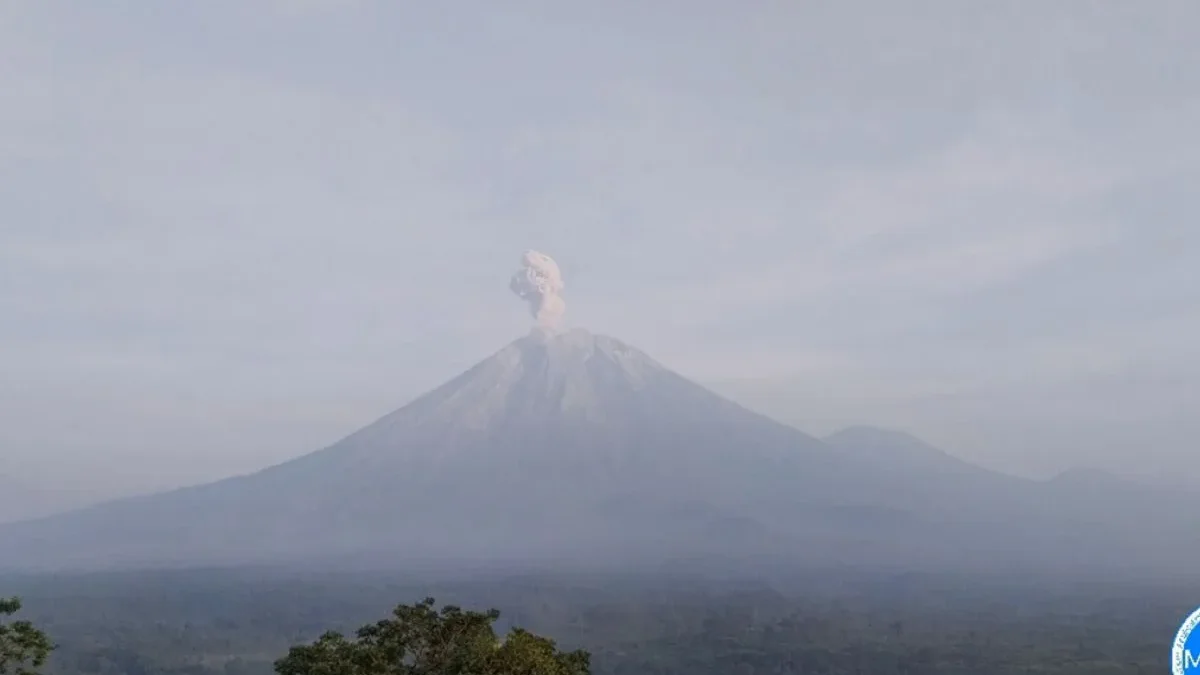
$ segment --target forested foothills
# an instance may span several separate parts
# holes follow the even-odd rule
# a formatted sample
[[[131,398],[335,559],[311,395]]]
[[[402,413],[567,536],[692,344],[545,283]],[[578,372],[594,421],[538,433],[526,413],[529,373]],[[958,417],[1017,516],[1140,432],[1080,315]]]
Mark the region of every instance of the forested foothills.
[[[438,607],[461,606],[470,634],[503,636],[525,635],[555,669],[531,672],[619,674],[794,673],[887,675],[1049,673],[1067,675],[1162,673],[1174,631],[1199,596],[1195,587],[1089,584],[1013,583],[930,577],[817,577],[767,583],[702,582],[668,578],[558,578],[530,576],[434,583],[367,575],[348,576],[211,571],[0,579],[4,586],[24,598],[23,617],[43,629],[58,646],[41,671],[49,675],[92,673],[107,675],[213,675],[326,672],[296,666],[323,650],[306,647],[333,630],[352,643],[358,629],[403,617],[436,633],[433,606],[420,604],[423,598],[436,598]],[[590,672],[574,661],[562,661],[576,649],[590,654]],[[460,672],[434,669],[411,672]]]

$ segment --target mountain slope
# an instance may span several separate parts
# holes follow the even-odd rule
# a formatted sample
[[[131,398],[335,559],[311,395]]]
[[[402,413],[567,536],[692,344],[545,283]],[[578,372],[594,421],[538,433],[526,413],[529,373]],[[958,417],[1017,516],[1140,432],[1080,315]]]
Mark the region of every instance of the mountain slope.
[[[577,331],[551,337],[535,334],[520,339],[448,383],[326,449],[251,475],[159,495],[127,500],[0,530],[0,543],[10,542],[0,562],[145,563],[292,559],[373,550],[388,554],[439,557],[550,555],[599,547],[608,551],[657,546],[678,551],[705,544],[715,528],[770,539],[772,513],[802,494],[793,478],[806,470],[827,493],[849,472],[820,441],[744,409],[684,379],[643,354],[611,338]]]
[[[928,501],[946,504],[957,504],[959,508],[1003,509],[1006,513],[1015,515],[1025,510],[1037,496],[1046,491],[1033,482],[980,467],[949,454],[908,433],[867,426],[853,426],[823,438],[824,442],[836,450],[841,457],[889,474],[893,480],[902,481]]]
[[[911,466],[925,468],[954,466],[966,471],[983,471],[980,468],[958,459],[910,434],[892,430],[860,425],[846,428],[824,438],[825,443],[862,459],[874,462],[885,462],[898,466]]]
[[[851,562],[906,567],[968,567],[1128,565],[1135,557],[1156,566],[1157,539],[1131,547],[1139,533],[1115,532],[1080,508],[1057,503],[1053,486],[987,472],[908,441],[889,457],[879,443],[897,438],[876,433],[843,433],[826,443],[725,400],[613,338],[576,331],[552,336],[536,333],[519,339],[446,384],[325,449],[247,476],[0,527],[0,567],[75,567],[357,560],[391,564],[435,561],[546,562],[611,565],[652,564],[677,559],[774,559],[819,564]]]

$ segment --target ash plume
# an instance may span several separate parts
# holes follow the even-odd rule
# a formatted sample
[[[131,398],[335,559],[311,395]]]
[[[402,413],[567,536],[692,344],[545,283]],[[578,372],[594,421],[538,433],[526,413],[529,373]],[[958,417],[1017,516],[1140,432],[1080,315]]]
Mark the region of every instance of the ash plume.
[[[532,316],[537,320],[539,327],[548,330],[556,329],[565,310],[565,303],[560,295],[564,286],[559,268],[553,259],[539,251],[529,250],[524,254],[520,268],[510,280],[510,289],[529,304]]]

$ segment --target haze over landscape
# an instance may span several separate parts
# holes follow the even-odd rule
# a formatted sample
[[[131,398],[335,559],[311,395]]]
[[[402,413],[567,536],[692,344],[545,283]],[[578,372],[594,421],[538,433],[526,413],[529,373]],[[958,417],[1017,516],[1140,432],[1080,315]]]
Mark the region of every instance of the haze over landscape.
[[[1190,0],[1070,3],[934,0],[397,3],[374,0],[211,0],[192,2],[0,2],[0,615],[0,674],[75,675],[1138,675],[1200,675],[1200,486],[1192,471],[1200,435],[1200,34],[1200,4]]]
[[[527,330],[503,285],[515,252],[532,245],[554,254],[570,284],[569,324],[626,340],[693,380],[817,436],[860,424],[902,429],[978,465],[1042,479],[1076,466],[1167,482],[1195,451],[1200,365],[1196,180],[1197,56],[1188,46],[1197,11],[1193,3],[1068,6],[931,2],[919,7],[703,2],[680,14],[668,5],[564,6],[530,2],[482,5],[462,16],[446,7],[332,1],[199,4],[169,8],[149,4],[5,3],[0,15],[0,92],[0,170],[0,443],[4,476],[36,488],[87,491],[90,498],[141,493],[251,472],[324,446],[439,384]]]
[[[552,258],[530,250],[511,285],[538,321],[532,332],[424,396],[325,449],[244,477],[0,527],[0,570],[48,571],[262,564],[383,569],[553,566],[560,571],[598,570],[649,571],[684,562],[738,574],[759,574],[781,565],[793,570],[835,565],[911,571],[1011,573],[1015,568],[1082,578],[1195,578],[1200,543],[1182,534],[1200,530],[1194,492],[1154,488],[1090,473],[1071,472],[1047,483],[1019,479],[972,466],[904,434],[865,427],[849,428],[822,441],[736,405],[685,379],[626,343],[579,329],[561,331],[563,281]]]

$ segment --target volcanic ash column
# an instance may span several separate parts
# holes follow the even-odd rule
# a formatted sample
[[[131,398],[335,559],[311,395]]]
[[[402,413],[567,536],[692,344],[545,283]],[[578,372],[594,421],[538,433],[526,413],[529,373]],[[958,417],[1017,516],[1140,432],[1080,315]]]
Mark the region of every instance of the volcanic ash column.
[[[524,254],[521,267],[511,278],[510,289],[529,304],[532,316],[536,319],[540,328],[552,332],[558,329],[562,315],[565,311],[565,303],[561,296],[564,286],[559,268],[553,259],[542,253],[530,249]]]

